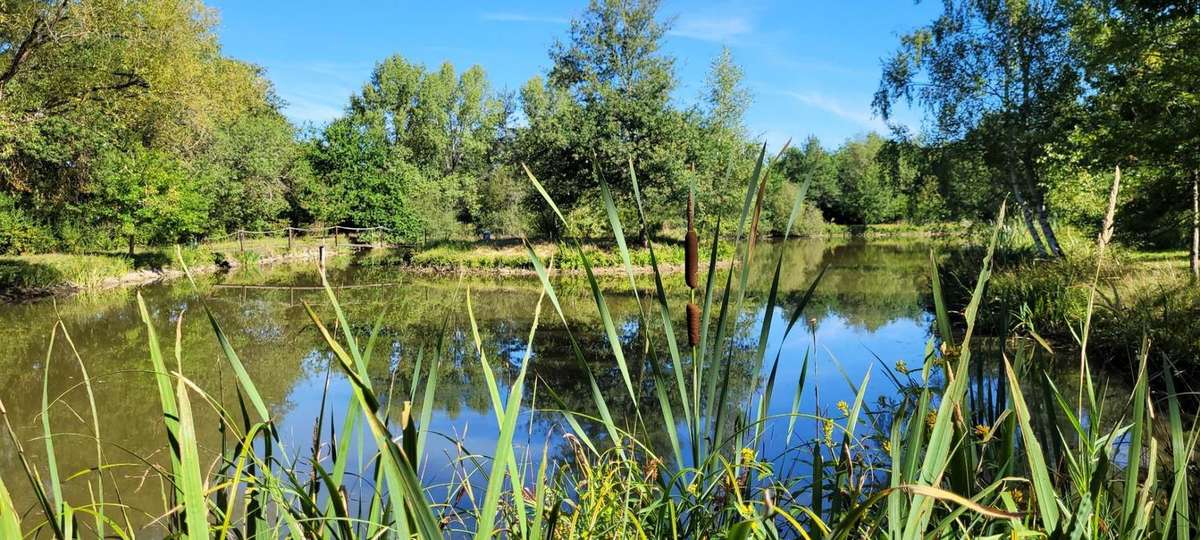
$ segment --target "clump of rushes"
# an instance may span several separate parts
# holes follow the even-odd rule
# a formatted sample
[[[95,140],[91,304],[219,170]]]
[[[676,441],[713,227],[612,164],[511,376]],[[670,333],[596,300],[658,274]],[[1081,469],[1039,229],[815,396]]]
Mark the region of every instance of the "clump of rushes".
[[[689,190],[687,205],[687,231],[685,237],[685,283],[691,289],[692,299],[687,305],[686,312],[689,345],[695,347],[699,345],[700,339],[700,307],[694,303],[695,292],[698,287],[698,239],[695,227],[695,211],[694,192]]]

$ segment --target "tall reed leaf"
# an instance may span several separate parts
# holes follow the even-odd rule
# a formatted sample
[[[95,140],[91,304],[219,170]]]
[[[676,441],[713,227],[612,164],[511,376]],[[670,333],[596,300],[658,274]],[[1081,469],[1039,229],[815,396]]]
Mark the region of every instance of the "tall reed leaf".
[[[205,491],[205,487],[202,478],[195,429],[190,401],[185,384],[181,380],[176,386],[176,397],[179,409],[179,446],[180,476],[174,480],[182,492],[184,515],[188,539],[193,540],[207,540],[209,536]]]
[[[954,415],[962,404],[969,380],[970,352],[969,346],[977,315],[991,270],[991,263],[1004,221],[1006,205],[1002,204],[1000,208],[974,291],[965,312],[967,326],[961,345],[958,362],[946,387],[939,405],[918,481],[920,485],[931,486],[940,478],[947,466],[955,436]],[[915,540],[921,537],[930,517],[933,501],[919,492],[914,492],[910,511],[905,527],[904,540]]]
[[[1005,358],[1004,363],[1005,372],[1010,388],[1010,395],[1018,422],[1027,460],[1033,488],[1041,520],[1046,530],[1053,531],[1057,529],[1059,520],[1058,495],[1050,478],[1050,473],[1042,451],[1040,443],[1033,428],[1030,411],[1024,399],[1017,376],[1009,362]]]
[[[0,537],[16,539],[22,537],[20,519],[7,488],[2,479],[0,479]]]

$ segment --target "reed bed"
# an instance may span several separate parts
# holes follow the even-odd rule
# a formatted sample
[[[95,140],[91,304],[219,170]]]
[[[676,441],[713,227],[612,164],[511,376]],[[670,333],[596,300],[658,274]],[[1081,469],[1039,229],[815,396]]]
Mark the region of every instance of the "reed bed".
[[[138,296],[149,360],[143,368],[157,383],[167,464],[141,464],[164,487],[161,508],[130,509],[111,491],[110,470],[132,465],[111,461],[99,423],[92,423],[97,463],[84,471],[59,471],[53,448],[65,439],[51,423],[52,396],[43,391],[41,440],[19,441],[0,402],[0,412],[27,477],[0,479],[0,537],[111,537],[355,539],[469,537],[550,538],[1119,538],[1192,539],[1197,527],[1192,465],[1199,429],[1185,420],[1169,366],[1152,366],[1150,343],[1142,342],[1138,380],[1127,402],[1100,403],[1084,346],[1077,394],[1061,392],[1030,357],[1035,346],[1003,346],[1000,355],[976,354],[975,320],[983,303],[999,228],[993,233],[962,326],[951,326],[931,253],[930,273],[937,320],[923,366],[883,366],[877,371],[894,383],[900,401],[883,411],[864,399],[872,371],[855,383],[856,398],[831,412],[799,410],[806,374],[795,381],[775,380],[781,361],[805,366],[819,355],[814,348],[798,358],[770,349],[767,335],[792,333],[826,270],[821,270],[779,330],[764,316],[752,357],[766,377],[746,395],[730,387],[734,315],[745,301],[758,213],[770,168],[764,149],[748,182],[733,248],[724,266],[714,241],[701,274],[696,234],[719,238],[724,231],[687,231],[684,277],[660,274],[653,241],[646,246],[646,260],[654,269],[654,293],[640,299],[639,324],[664,330],[645,336],[655,406],[636,410],[632,423],[614,420],[592,367],[615,364],[624,388],[639,405],[625,350],[582,241],[564,238],[587,278],[609,348],[605,358],[591,358],[580,348],[560,303],[550,272],[555,262],[524,248],[542,287],[518,375],[503,388],[481,344],[469,287],[461,292],[477,353],[499,434],[487,455],[459,452],[453,482],[424,486],[417,472],[429,460],[431,399],[438,389],[438,363],[449,360],[441,344],[417,357],[410,393],[370,379],[382,318],[365,333],[356,333],[323,274],[328,310],[306,305],[307,314],[354,393],[339,423],[325,426],[324,413],[314,420],[313,450],[294,456],[281,443],[274,419],[219,321],[199,302],[236,383],[239,407],[232,411],[186,376],[187,353],[176,343],[174,358],[167,358],[145,302]],[[552,389],[527,378],[542,316],[559,318],[591,395],[591,410],[568,410]],[[541,411],[561,418],[567,452],[553,458],[548,449],[515,448],[519,417],[536,392]],[[226,441],[215,461],[202,460],[197,448],[196,407],[213,408]],[[601,178],[601,193],[619,258],[634,290],[634,265],[610,185]],[[663,279],[685,279],[691,298],[685,313],[671,310]],[[794,393],[790,414],[771,414],[767,406],[776,390]],[[768,313],[776,309],[783,259],[779,256],[766,300]],[[768,457],[767,430],[784,431],[787,448]],[[629,182],[641,230],[646,226],[637,180],[630,167]],[[31,490],[35,507],[15,509],[9,490]],[[67,483],[88,485],[86,500],[67,500],[63,488]],[[63,325],[57,324],[50,346],[75,347]],[[668,439],[661,448],[647,440],[650,424],[664,428]],[[532,173],[525,172],[565,226],[565,218]],[[822,426],[822,436],[809,438],[796,431],[801,422]],[[45,445],[45,462],[33,462],[25,444]],[[76,357],[85,379],[74,391],[91,393],[84,360]],[[1158,396],[1148,391],[1152,375],[1168,389]],[[133,526],[142,513],[153,518],[150,526]],[[603,426],[600,433],[583,429],[582,421]],[[409,404],[420,394],[427,401],[419,408]],[[801,189],[790,219],[803,206]],[[352,471],[352,455],[367,456]]]

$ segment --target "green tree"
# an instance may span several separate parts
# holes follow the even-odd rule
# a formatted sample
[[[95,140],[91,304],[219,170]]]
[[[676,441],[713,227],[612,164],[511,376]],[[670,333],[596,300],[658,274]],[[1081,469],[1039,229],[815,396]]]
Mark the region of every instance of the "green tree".
[[[572,20],[568,41],[555,43],[550,52],[553,64],[547,81],[535,77],[522,89],[522,102],[528,126],[519,133],[517,159],[528,164],[557,202],[570,211],[579,206],[599,207],[593,165],[609,180],[627,213],[632,196],[626,171],[628,159],[632,159],[646,205],[656,209],[651,226],[656,229],[668,215],[681,215],[687,183],[679,181],[687,169],[684,152],[688,143],[682,137],[696,132],[686,129],[685,114],[670,107],[670,95],[675,85],[674,60],[660,51],[668,26],[656,19],[658,0],[592,0],[583,15]],[[541,225],[553,232],[559,230],[553,220],[543,219]],[[593,222],[600,222],[600,212],[581,207],[581,212],[591,212]]]
[[[878,156],[886,143],[879,134],[872,133],[861,139],[848,140],[834,156],[835,177],[840,195],[835,208],[842,223],[870,224],[894,221],[903,215],[905,203],[902,193],[891,184]]]
[[[207,204],[200,192],[200,187],[183,164],[165,152],[136,145],[127,150],[114,149],[103,153],[94,183],[89,184],[90,200],[83,208],[88,219],[100,228],[127,239],[129,255],[134,255],[136,242],[177,242],[200,235],[206,228]]]
[[[396,155],[400,151],[390,144],[383,114],[367,112],[348,116],[334,121],[324,130],[321,140],[311,148],[310,157],[314,172],[323,181],[327,203],[319,208],[317,218],[327,223],[361,227],[387,226],[402,240],[416,240],[423,234],[417,207],[412,200],[423,178],[417,167]]]
[[[1067,119],[1080,94],[1077,63],[1069,50],[1069,22],[1063,3],[1056,0],[1034,0],[1018,2],[997,2],[990,0],[948,0],[942,13],[930,24],[902,37],[899,50],[886,62],[873,106],[886,119],[890,117],[895,103],[916,101],[929,112],[931,128],[927,132],[939,141],[961,139],[975,131],[986,131],[988,165],[1003,172],[1007,184],[1020,208],[1028,230],[1039,252],[1063,255],[1052,227],[1044,189],[1045,157],[1049,143],[1064,139],[1072,124]]]
[[[434,72],[394,54],[377,64],[371,78],[359,94],[352,96],[344,125],[326,133],[322,144],[328,149],[339,144],[361,145],[363,140],[346,136],[345,129],[355,130],[372,139],[371,152],[378,154],[372,161],[381,170],[405,171],[399,176],[407,185],[393,185],[397,195],[408,198],[410,220],[405,236],[438,238],[458,235],[461,223],[474,223],[479,220],[481,183],[493,177],[492,173],[499,164],[511,109],[503,97],[492,93],[482,67],[474,66],[460,74],[447,62]],[[327,182],[340,185],[350,172],[336,168],[347,167],[353,172],[358,166],[346,161],[330,161],[322,159],[320,169]],[[337,222],[350,214],[342,212]],[[376,225],[363,222],[360,226]]]
[[[801,147],[789,147],[780,158],[776,165],[779,174],[798,184],[809,181],[809,190],[806,198],[826,214],[838,211],[836,207],[841,196],[832,157],[824,148],[817,137],[809,136]]]
[[[213,28],[217,19],[199,0],[101,0],[67,1],[18,0],[4,3],[0,15],[0,193],[35,227],[55,240],[37,243],[40,250],[69,247],[108,247],[108,231],[93,225],[125,221],[123,235],[133,226],[101,203],[144,179],[112,177],[120,171],[139,171],[149,160],[174,165],[146,166],[172,178],[175,170],[189,170],[189,182],[176,193],[195,193],[193,177],[204,173],[210,150],[225,131],[243,116],[274,108],[269,85],[258,68],[222,56]],[[189,219],[177,223],[182,229],[147,234],[147,241],[168,241],[197,233]],[[198,208],[218,208],[202,194]],[[142,220],[138,234],[150,225]]]
[[[214,227],[226,232],[238,229],[266,229],[287,218],[292,205],[289,195],[299,186],[309,182],[310,172],[301,147],[296,144],[296,134],[292,125],[275,109],[266,109],[257,113],[244,115],[216,133],[211,144],[200,156],[200,168],[205,179],[205,195],[212,205],[208,220]]]
[[[713,227],[718,216],[723,216],[728,224],[740,213],[745,182],[751,173],[760,148],[748,142],[744,120],[745,113],[752,100],[750,93],[743,85],[744,74],[728,48],[722,48],[721,53],[711,62],[698,110],[687,111],[685,118],[687,130],[683,139],[688,142],[686,160],[690,167],[682,180],[695,183],[698,217],[705,228]],[[777,183],[771,182],[771,194],[779,198],[785,197]],[[781,219],[771,219],[768,224],[777,224],[781,230],[786,222],[786,215]],[[783,203],[790,212],[791,200]]]
[[[1193,2],[1155,2],[1140,0],[1076,0],[1071,3],[1075,54],[1082,59],[1086,83],[1093,91],[1087,95],[1088,113],[1085,129],[1079,134],[1090,168],[1108,172],[1114,164],[1144,172],[1144,196],[1133,199],[1132,226],[1149,225],[1151,235],[1163,230],[1189,233],[1193,276],[1200,278],[1200,129],[1195,120],[1200,114],[1200,57],[1194,52],[1200,49],[1200,7]]]

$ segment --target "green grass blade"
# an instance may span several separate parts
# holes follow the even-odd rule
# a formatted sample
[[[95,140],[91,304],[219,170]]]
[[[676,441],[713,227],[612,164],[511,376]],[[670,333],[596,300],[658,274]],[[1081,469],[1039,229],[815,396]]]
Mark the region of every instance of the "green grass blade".
[[[340,367],[354,385],[354,394],[363,412],[372,436],[378,448],[391,503],[393,516],[400,530],[401,536],[407,535],[407,524],[410,517],[416,525],[418,533],[425,538],[435,538],[441,535],[439,527],[417,477],[408,460],[403,457],[390,432],[377,415],[380,407],[377,399],[359,375],[353,359],[329,332],[311,306],[306,303],[305,308],[327,344],[333,351]]]
[[[181,380],[177,385],[176,395],[179,411],[179,445],[180,477],[175,480],[182,493],[183,505],[187,536],[190,540],[207,540],[209,536],[205,491],[205,487],[202,478],[191,406],[185,384]]]
[[[491,538],[505,477],[505,470],[512,455],[512,443],[524,391],[523,385],[528,365],[528,353],[522,365],[520,371],[510,390],[502,425],[498,436],[491,470],[482,507],[478,518],[475,538],[481,540]],[[519,479],[515,477],[512,480],[514,499],[522,498]],[[525,520],[523,514],[519,519]]]
[[[240,387],[249,399],[254,408],[259,415],[262,422],[270,423],[271,419],[269,410],[237,354],[234,350],[227,336],[220,326],[205,300],[201,296],[200,301],[224,355],[234,372]],[[184,262],[181,252],[177,245],[176,250],[178,261],[194,290],[198,290],[189,269]],[[273,434],[273,430],[268,431]]]
[[[653,246],[653,242],[650,238],[650,233],[640,194],[639,185],[630,160],[629,165],[629,173],[643,234],[646,238],[647,251],[649,255],[662,324],[672,364],[672,369],[683,410],[686,425],[695,428],[690,404],[691,400],[683,374],[684,370],[682,357],[680,353],[672,321],[672,317]],[[693,444],[698,444],[697,435],[693,432]]]
[[[432,416],[435,405],[434,400],[438,384],[442,352],[442,343],[445,332],[445,325],[439,335],[438,343],[427,373],[426,382],[423,393],[419,422],[419,430],[416,443],[416,463],[421,463],[430,429]]]
[[[179,431],[179,415],[175,392],[163,358],[159,341],[144,300],[139,291],[136,296],[140,315],[147,332],[148,349],[157,388],[169,445],[171,450],[172,472],[177,477],[181,476],[178,451]],[[176,485],[176,496],[182,496]]]
[[[17,539],[22,538],[20,517],[17,513],[11,497],[4,483],[2,478],[0,478],[0,537],[6,538]]]
[[[1050,473],[1032,424],[1030,411],[1025,401],[1016,375],[1006,358],[1004,366],[1009,385],[1013,408],[1018,421],[1029,469],[1030,477],[1041,520],[1046,531],[1053,531],[1057,529],[1059,519],[1058,496],[1050,477]]]
[[[991,272],[991,263],[1004,221],[1006,207],[1003,203],[1000,208],[975,288],[965,312],[967,327],[960,347],[958,363],[953,372],[954,376],[947,385],[937,412],[919,478],[915,479],[919,485],[932,486],[946,467],[954,441],[955,427],[953,418],[955,409],[962,405],[969,381],[970,353],[970,343],[979,307],[983,300],[984,291]],[[922,536],[930,516],[933,500],[918,492],[913,497],[903,537],[907,540],[914,540]]]
[[[560,319],[567,334],[575,361],[580,370],[586,375],[594,402],[611,439],[617,446],[619,452],[623,452],[620,442],[622,438],[612,418],[602,392],[571,330],[563,309],[546,270],[537,254],[533,250],[527,243],[526,250],[531,262],[541,282],[542,287]]]
[[[1144,438],[1146,431],[1146,411],[1148,383],[1147,361],[1149,345],[1147,337],[1143,337],[1139,358],[1139,366],[1132,399],[1132,427],[1129,433],[1129,443],[1127,451],[1127,466],[1125,472],[1125,484],[1123,490],[1122,526],[1127,530],[1134,523],[1138,508],[1137,501],[1137,489],[1139,485],[1139,474],[1141,469]]]
[[[799,415],[799,410],[802,396],[807,376],[809,363],[809,355],[812,349],[806,349],[802,362],[800,375],[798,379],[788,419],[785,441],[785,446],[789,446],[794,433],[794,428]]]
[[[1185,443],[1185,437],[1179,400],[1175,385],[1171,366],[1164,360],[1163,371],[1168,403],[1168,411],[1173,467],[1175,473],[1173,490],[1166,514],[1168,524],[1174,520],[1176,539],[1191,538],[1191,530],[1189,502],[1188,475],[1187,467],[1193,456],[1192,450]],[[1183,501],[1182,505],[1177,503]]]
[[[98,412],[92,384],[92,380],[79,352],[64,323],[60,317],[57,323],[63,332],[63,336],[69,347],[79,367],[88,402],[92,428],[92,435],[95,441],[97,481],[96,489],[98,504],[101,509],[106,507],[105,499],[104,474],[104,457]],[[105,535],[105,518],[102,512],[96,512],[95,517],[96,535],[102,539]],[[178,320],[182,321],[182,317]]]
[[[54,520],[59,528],[65,529],[68,525],[65,516],[66,507],[62,492],[62,485],[60,480],[54,443],[54,438],[50,423],[49,378],[52,367],[51,362],[58,327],[56,324],[52,329],[44,364],[40,414],[46,455],[47,467],[49,475],[50,491],[55,510]]]
[[[935,309],[935,317],[939,334],[943,342],[950,346],[954,345],[953,331],[946,306],[938,267],[936,259],[935,253],[931,248],[929,255],[931,286]]]

